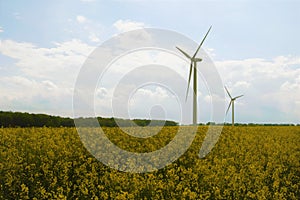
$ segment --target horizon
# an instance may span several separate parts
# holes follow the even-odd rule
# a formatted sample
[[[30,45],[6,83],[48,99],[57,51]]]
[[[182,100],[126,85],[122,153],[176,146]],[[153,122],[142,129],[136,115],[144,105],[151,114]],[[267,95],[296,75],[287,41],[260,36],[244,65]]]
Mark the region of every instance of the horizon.
[[[110,2],[94,0],[74,0],[45,2],[33,1],[20,2],[12,1],[0,1],[0,110],[10,110],[14,112],[39,113],[73,118],[73,91],[77,76],[85,60],[95,48],[115,35],[128,31],[143,28],[156,28],[172,30],[190,38],[198,44],[211,24],[212,28],[203,45],[203,49],[213,61],[218,70],[223,82],[232,96],[246,95],[235,102],[235,123],[255,123],[264,124],[268,123],[283,124],[287,123],[300,124],[300,50],[298,46],[300,42],[300,27],[297,20],[300,16],[299,10],[300,2],[294,1],[229,1],[173,1],[170,7],[170,0],[153,2],[128,0],[123,1],[115,0]],[[171,93],[161,87],[144,87],[137,91],[130,105],[131,117],[136,118],[151,118],[151,108],[145,107],[145,102],[150,105],[166,105],[165,110],[153,110],[159,112],[171,111],[176,104]],[[167,61],[171,57],[165,53],[155,54],[148,52],[141,53],[137,52],[122,60],[124,68],[141,63],[139,59],[150,61],[159,58],[182,74],[183,78],[188,79],[188,65],[181,60]],[[95,94],[100,102],[94,114],[103,117],[115,117],[109,109],[110,99],[113,94],[110,80],[116,75],[112,71],[107,78],[104,86],[99,87]],[[208,123],[211,116],[211,96],[202,78],[198,84],[198,123]],[[172,121],[181,122],[176,110],[165,116]],[[231,123],[231,110],[223,122]],[[230,100],[225,93],[225,107],[227,108]],[[182,86],[184,93],[187,86]],[[115,67],[121,66],[116,62]]]
[[[52,117],[56,117],[73,119],[77,119],[81,118],[85,119],[92,118],[115,119],[128,120],[144,120],[163,121],[167,121],[174,122],[178,124],[178,126],[192,126],[192,123],[188,124],[181,124],[177,121],[174,121],[170,119],[166,119],[160,120],[161,119],[142,118],[136,118],[130,119],[119,117],[108,117],[98,116],[74,117],[70,117],[57,115],[53,115],[45,113],[24,112],[14,111],[6,111],[0,110],[0,112],[6,112],[28,114],[38,115],[40,114],[47,115]],[[244,125],[288,125],[292,125],[299,126],[300,124],[300,123],[282,122],[282,123],[262,122],[258,123],[250,122],[243,123],[235,122],[235,126]],[[197,126],[202,125],[207,125],[210,123],[217,125],[221,125],[232,126],[231,122],[227,121],[218,123],[216,122],[211,121],[208,121],[204,122],[198,122]]]

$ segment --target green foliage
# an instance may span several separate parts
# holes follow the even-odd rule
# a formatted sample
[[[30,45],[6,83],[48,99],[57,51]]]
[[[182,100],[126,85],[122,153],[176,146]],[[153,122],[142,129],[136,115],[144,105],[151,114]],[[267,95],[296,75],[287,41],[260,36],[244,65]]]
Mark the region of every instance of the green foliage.
[[[33,114],[17,112],[6,112],[0,111],[0,127],[45,127],[43,126],[50,127],[74,127],[74,120],[70,118],[65,117],[65,118],[57,116],[53,116],[44,114]],[[76,124],[85,127],[98,127],[100,123],[101,127],[116,127],[119,125],[124,126],[133,126],[133,124],[139,126],[146,126],[149,124],[152,126],[164,125],[167,126],[175,126],[179,125],[176,122],[172,121],[153,120],[141,119],[128,120],[124,119],[117,119],[121,124],[117,124],[114,118],[107,118],[97,117],[96,121],[95,118],[85,118],[81,117],[76,119]]]
[[[0,111],[0,127],[41,127],[45,126],[50,127],[62,127],[60,126],[67,127],[74,127],[74,123],[73,119],[69,118],[64,118],[57,116],[52,116],[44,114],[33,114],[17,112],[8,112]]]
[[[124,173],[111,169],[99,162],[86,151],[81,142],[75,128],[0,128],[0,199],[297,199],[300,195],[300,153],[299,149],[300,137],[300,126],[294,126],[277,127],[272,126],[266,127],[261,126],[245,127],[225,127],[217,144],[209,155],[202,160],[197,157],[207,129],[205,126],[201,126],[192,145],[185,154],[172,164],[160,170],[154,172],[141,174]],[[159,135],[143,143],[136,139],[127,137],[120,137],[118,128],[104,128],[109,138],[120,147],[130,151],[143,152],[160,148],[172,139],[178,127],[165,127]]]

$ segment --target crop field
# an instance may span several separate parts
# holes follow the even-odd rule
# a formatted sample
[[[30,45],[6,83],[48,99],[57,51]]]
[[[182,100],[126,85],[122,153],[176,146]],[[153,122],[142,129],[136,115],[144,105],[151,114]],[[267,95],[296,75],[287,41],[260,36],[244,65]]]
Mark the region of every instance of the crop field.
[[[213,150],[204,158],[200,159],[198,154],[208,126],[200,126],[196,136],[191,146],[181,157],[171,164],[159,170],[146,173],[131,173],[121,172],[106,166],[93,157],[84,147],[75,128],[0,128],[0,199],[298,199],[300,195],[300,126],[258,126],[224,127],[221,136]],[[164,127],[158,135],[148,139],[134,138],[122,133],[119,128],[106,128],[105,131],[110,140],[123,149],[136,152],[146,152],[158,149],[166,145],[174,136],[178,127]]]

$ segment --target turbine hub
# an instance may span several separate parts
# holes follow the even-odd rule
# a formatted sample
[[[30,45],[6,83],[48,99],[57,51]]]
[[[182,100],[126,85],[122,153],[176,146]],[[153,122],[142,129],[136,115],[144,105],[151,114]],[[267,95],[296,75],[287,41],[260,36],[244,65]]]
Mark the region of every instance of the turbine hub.
[[[193,58],[193,60],[192,58],[193,62],[201,62],[203,60],[200,58]]]

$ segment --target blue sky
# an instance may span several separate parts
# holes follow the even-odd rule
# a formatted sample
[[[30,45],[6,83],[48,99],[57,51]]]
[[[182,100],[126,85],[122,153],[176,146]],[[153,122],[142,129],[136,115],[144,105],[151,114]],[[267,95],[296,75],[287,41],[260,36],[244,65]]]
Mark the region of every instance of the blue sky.
[[[300,16],[300,1],[224,1],[220,0],[212,1],[177,1],[165,0],[161,1],[127,0],[105,1],[99,0],[65,1],[61,0],[53,1],[8,1],[0,0],[0,98],[0,110],[6,110],[36,112],[41,112],[66,116],[72,116],[72,90],[81,65],[92,50],[106,40],[119,33],[137,28],[152,27],[172,30],[183,34],[197,42],[201,40],[210,25],[214,26],[203,47],[214,60],[225,85],[229,87],[234,94],[245,93],[245,98],[240,100],[240,104],[236,104],[238,122],[287,122],[300,123],[300,57],[299,40],[300,30],[299,22]],[[203,117],[203,121],[210,120]]]

